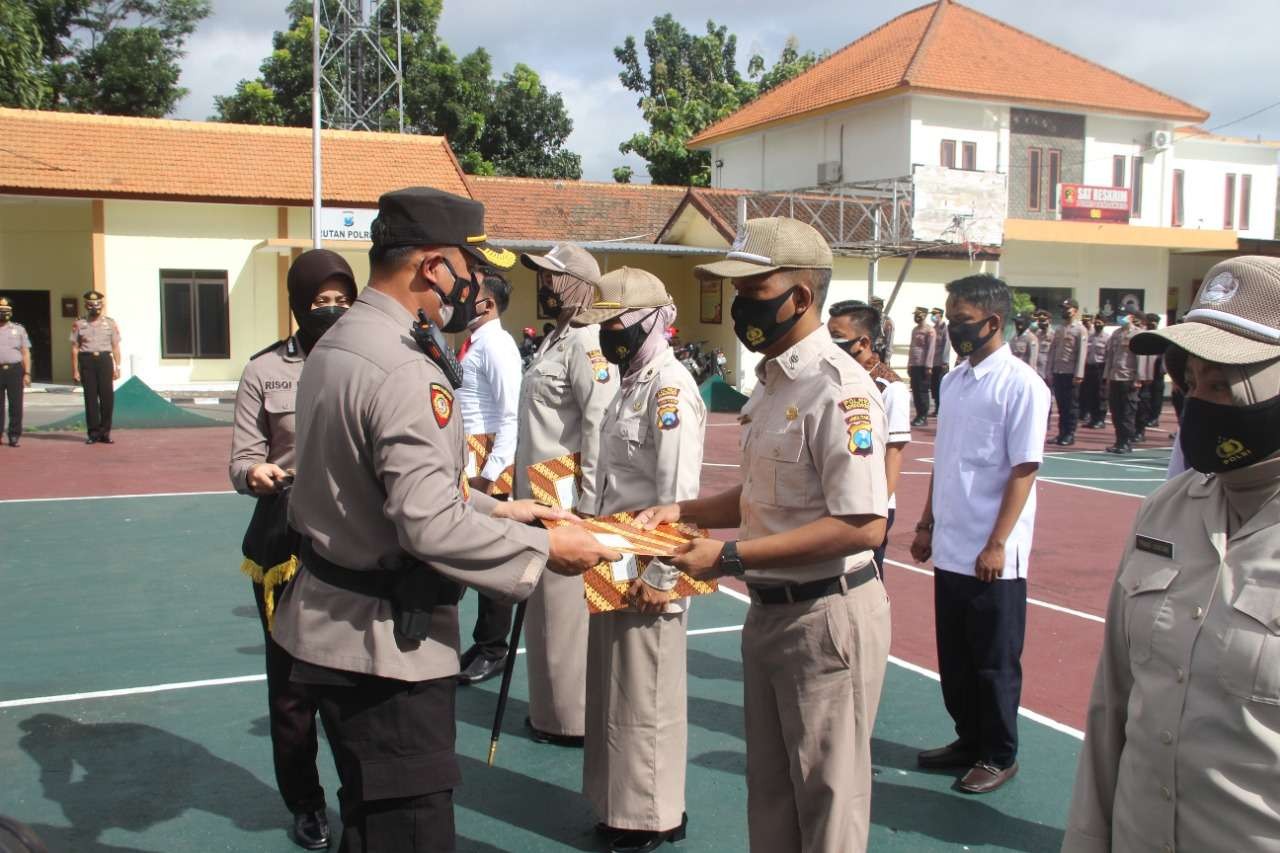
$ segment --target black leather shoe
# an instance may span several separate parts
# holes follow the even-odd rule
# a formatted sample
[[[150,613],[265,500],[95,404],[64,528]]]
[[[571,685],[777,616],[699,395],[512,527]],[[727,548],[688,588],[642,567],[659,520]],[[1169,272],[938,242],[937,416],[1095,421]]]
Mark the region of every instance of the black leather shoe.
[[[480,653],[480,647],[474,644],[460,655],[460,667],[463,671],[473,662]]]
[[[611,853],[650,853],[669,841],[673,843],[685,840],[687,834],[688,816],[684,814],[680,825],[674,829],[663,832],[627,830],[620,831],[613,839],[610,846]]]
[[[937,769],[959,767],[971,767],[977,759],[977,753],[957,740],[943,747],[922,751],[917,756],[918,766],[925,769]]]
[[[535,742],[542,744],[548,744],[572,748],[582,748],[584,744],[584,737],[580,736],[562,735],[545,732],[533,726],[530,718],[526,717],[525,724]]]
[[[926,425],[926,418],[921,417],[917,417],[910,422],[910,425],[914,427],[920,427]]]
[[[325,812],[322,808],[316,811],[294,815],[294,824],[293,839],[298,846],[310,850],[320,850],[328,848],[331,836]]]
[[[9,446],[15,448],[19,447],[19,439],[15,437],[11,437],[9,440]]]
[[[1146,440],[1145,432],[1139,432],[1135,434],[1133,439],[1133,443],[1140,443]]]
[[[490,659],[478,654],[460,673],[458,677],[459,683],[465,685],[476,685],[501,674],[504,662],[502,659]]]
[[[92,436],[86,437],[85,444],[87,445],[91,445],[97,442],[96,438]]]
[[[1057,444],[1061,446],[1071,446],[1076,443],[1075,434],[1069,434],[1059,438]]]
[[[98,443],[107,444],[114,444],[114,440],[109,437],[111,436],[101,436],[97,441]]]
[[[1009,768],[998,768],[986,762],[977,762],[956,784],[957,790],[972,794],[985,794],[996,790],[1015,776],[1019,770],[1016,760]]]

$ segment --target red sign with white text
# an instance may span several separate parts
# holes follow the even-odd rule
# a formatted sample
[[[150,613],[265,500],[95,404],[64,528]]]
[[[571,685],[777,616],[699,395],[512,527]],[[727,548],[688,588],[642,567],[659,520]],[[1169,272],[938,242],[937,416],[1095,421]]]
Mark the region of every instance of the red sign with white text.
[[[1130,218],[1131,205],[1131,190],[1123,187],[1109,187],[1064,183],[1061,187],[1061,218],[1065,220],[1079,220],[1118,223],[1128,223]]]

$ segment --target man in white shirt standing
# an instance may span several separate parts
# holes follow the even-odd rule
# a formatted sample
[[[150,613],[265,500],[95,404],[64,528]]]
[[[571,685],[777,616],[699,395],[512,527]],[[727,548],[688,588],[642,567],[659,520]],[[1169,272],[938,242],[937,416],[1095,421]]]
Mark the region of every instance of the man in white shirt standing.
[[[477,301],[478,314],[469,326],[470,335],[462,351],[463,385],[458,389],[457,396],[466,435],[494,435],[492,448],[483,468],[470,476],[470,486],[487,494],[514,459],[517,440],[517,420],[522,374],[522,358],[514,338],[502,328],[499,319],[509,305],[511,285],[496,273],[486,272]],[[474,644],[462,655],[459,681],[463,684],[476,684],[498,675],[508,650],[508,637],[511,627],[512,607],[479,594],[478,612],[473,634]]]
[[[1013,356],[1000,335],[1012,307],[1008,285],[993,276],[978,274],[949,283],[947,309],[952,345],[967,361],[948,374],[941,389],[946,405],[939,415],[931,490],[910,551],[917,562],[934,561],[936,638],[944,703],[955,724],[957,739],[947,746],[919,753],[918,762],[924,768],[967,768],[956,787],[963,792],[978,794],[994,791],[1017,773],[1017,727],[1027,595],[1026,581],[1035,515],[1035,476],[1043,458],[1044,430],[1049,412],[1049,389],[1033,368]]]
[[[880,357],[883,339],[882,314],[878,308],[856,300],[846,300],[831,306],[827,327],[835,344],[847,352],[868,372],[881,394],[886,416],[885,462],[888,497],[888,511],[885,538],[873,554],[883,582],[885,573],[884,563],[889,532],[893,525],[896,512],[896,488],[900,475],[904,449],[911,440],[911,397],[906,383]]]

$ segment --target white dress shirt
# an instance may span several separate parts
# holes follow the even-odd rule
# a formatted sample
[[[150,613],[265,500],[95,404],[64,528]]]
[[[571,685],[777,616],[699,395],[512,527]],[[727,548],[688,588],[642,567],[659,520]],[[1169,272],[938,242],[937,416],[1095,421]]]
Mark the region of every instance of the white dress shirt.
[[[505,469],[513,463],[517,443],[518,409],[522,376],[522,360],[515,339],[494,319],[483,324],[472,332],[469,347],[462,361],[463,382],[457,393],[465,431],[469,435],[494,434],[495,438],[489,457],[479,475],[490,481],[496,481]]]
[[[933,561],[937,569],[975,576],[975,562],[991,535],[1013,466],[1043,460],[1044,435],[1050,403],[1049,389],[1033,368],[1015,357],[1006,344],[975,366],[966,361],[946,375],[941,384],[933,480]],[[1032,541],[1037,496],[1033,488],[1005,545],[1006,560],[1001,579],[1026,578]]]
[[[887,434],[886,445],[911,442],[911,401],[908,385],[904,382],[890,382],[877,378],[875,382],[880,391],[885,410]],[[888,496],[888,509],[896,509],[896,491]]]

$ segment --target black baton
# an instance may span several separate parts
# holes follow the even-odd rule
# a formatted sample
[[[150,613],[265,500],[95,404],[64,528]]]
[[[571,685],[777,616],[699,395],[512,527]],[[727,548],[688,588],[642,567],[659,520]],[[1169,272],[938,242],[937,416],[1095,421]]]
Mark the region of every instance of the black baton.
[[[515,665],[527,602],[522,600],[516,607],[508,653],[505,662],[491,736],[491,741],[488,756],[488,766],[493,767]]]

